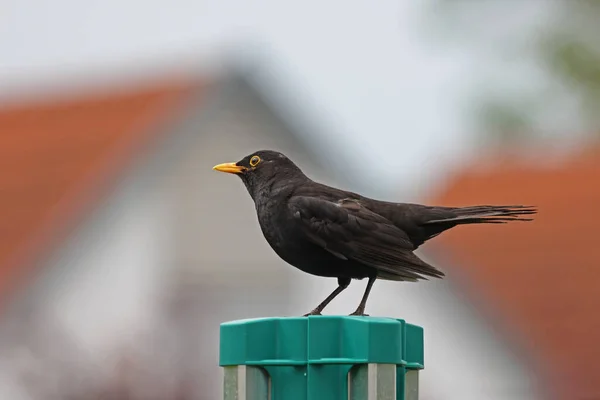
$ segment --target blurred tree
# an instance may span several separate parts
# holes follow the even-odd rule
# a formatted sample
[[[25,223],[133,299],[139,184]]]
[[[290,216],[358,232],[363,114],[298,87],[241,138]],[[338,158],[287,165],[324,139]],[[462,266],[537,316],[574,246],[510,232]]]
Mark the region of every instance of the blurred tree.
[[[489,134],[488,138],[503,142],[537,137],[541,131],[555,129],[564,132],[588,131],[600,138],[600,33],[600,1],[594,0],[533,1],[525,2],[507,0],[467,1],[434,0],[430,3],[429,14],[435,18],[437,28],[442,29],[445,42],[458,40],[463,45],[476,45],[476,62],[483,64],[496,64],[496,70],[483,82],[477,83],[470,108],[475,114],[474,120],[477,126]],[[523,77],[514,77],[521,72]]]
[[[549,33],[541,43],[540,49],[543,58],[555,76],[569,85],[580,99],[583,115],[593,123],[596,129],[600,123],[600,2],[596,0],[586,0],[566,1],[561,2],[560,15],[555,21],[551,21],[549,28]]]

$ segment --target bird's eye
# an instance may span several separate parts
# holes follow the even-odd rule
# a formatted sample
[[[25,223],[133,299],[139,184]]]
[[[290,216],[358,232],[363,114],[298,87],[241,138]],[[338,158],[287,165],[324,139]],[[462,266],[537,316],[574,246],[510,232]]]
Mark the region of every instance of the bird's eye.
[[[254,167],[261,161],[260,157],[255,155],[250,160],[250,166]]]

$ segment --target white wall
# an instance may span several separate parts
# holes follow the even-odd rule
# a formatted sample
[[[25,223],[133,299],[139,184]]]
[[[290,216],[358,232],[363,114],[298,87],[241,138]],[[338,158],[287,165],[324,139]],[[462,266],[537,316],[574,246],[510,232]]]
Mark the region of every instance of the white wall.
[[[25,383],[17,376],[19,369],[14,367],[15,363],[24,363],[21,372],[35,376],[34,382],[46,381],[46,387],[42,390],[50,399],[53,389],[62,390],[57,382],[65,372],[73,375],[73,385],[80,379],[108,375],[115,366],[117,352],[120,348],[136,342],[145,329],[153,322],[153,310],[157,309],[159,282],[164,273],[168,230],[169,210],[165,195],[160,186],[160,181],[142,169],[127,177],[96,211],[51,258],[33,284],[14,305],[13,314],[2,322],[4,328],[10,325],[13,335],[8,334],[0,339],[0,348],[5,357],[0,357],[0,398],[20,400],[18,393]],[[29,319],[24,309],[34,312]],[[79,363],[90,371],[78,370]],[[15,390],[9,396],[6,390]],[[76,364],[68,367],[65,362]],[[30,362],[24,355],[30,354]]]

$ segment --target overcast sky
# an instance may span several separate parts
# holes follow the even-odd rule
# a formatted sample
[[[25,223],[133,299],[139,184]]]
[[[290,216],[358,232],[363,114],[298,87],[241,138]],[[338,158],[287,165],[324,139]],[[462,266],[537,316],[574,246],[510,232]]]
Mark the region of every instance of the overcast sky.
[[[70,0],[39,1],[33,0],[0,0],[3,16],[0,25],[0,98],[52,83],[69,81],[73,77],[96,77],[103,74],[130,71],[158,60],[169,63],[188,57],[200,59],[207,65],[215,64],[224,50],[234,45],[250,53],[257,47],[265,49],[272,62],[269,71],[288,93],[298,93],[298,111],[306,113],[325,135],[323,142],[340,151],[363,181],[385,189],[397,188],[395,196],[411,198],[429,185],[448,164],[466,154],[471,144],[464,108],[465,91],[486,70],[483,64],[473,64],[473,55],[463,49],[436,44],[431,35],[432,13],[426,1],[309,1],[295,2],[275,0],[250,1],[240,0],[207,1],[199,0],[112,0],[92,1]]]

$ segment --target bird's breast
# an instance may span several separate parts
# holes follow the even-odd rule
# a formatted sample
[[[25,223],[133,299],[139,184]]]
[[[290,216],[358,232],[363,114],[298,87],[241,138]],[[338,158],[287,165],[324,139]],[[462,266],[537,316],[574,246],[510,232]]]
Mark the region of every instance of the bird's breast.
[[[301,233],[297,222],[294,218],[286,203],[281,201],[268,201],[261,203],[257,203],[257,213],[260,226],[263,234],[266,240],[279,257],[291,264],[298,267],[298,263],[303,259],[302,255],[315,246],[311,243],[309,243]]]
[[[277,250],[283,247],[285,242],[287,241],[287,237],[290,233],[287,228],[289,225],[288,217],[286,212],[288,208],[283,204],[278,204],[274,201],[266,201],[264,202],[256,202],[256,209],[260,227],[266,240],[276,252]]]

